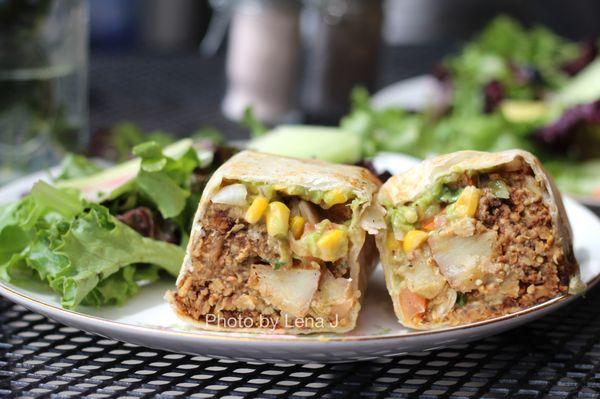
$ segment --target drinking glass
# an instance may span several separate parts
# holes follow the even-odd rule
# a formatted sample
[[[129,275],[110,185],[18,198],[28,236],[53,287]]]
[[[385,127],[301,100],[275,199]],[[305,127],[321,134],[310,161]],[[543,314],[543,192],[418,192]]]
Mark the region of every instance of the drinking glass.
[[[77,151],[86,145],[88,138],[87,114],[88,9],[86,0],[0,0],[0,185],[26,173],[53,165],[66,151]]]

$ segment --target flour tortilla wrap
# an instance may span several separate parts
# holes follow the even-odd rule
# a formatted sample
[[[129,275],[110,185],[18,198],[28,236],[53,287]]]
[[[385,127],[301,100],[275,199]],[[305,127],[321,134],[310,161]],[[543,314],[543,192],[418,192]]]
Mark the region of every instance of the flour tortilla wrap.
[[[295,333],[344,332],[354,329],[364,294],[367,279],[375,264],[376,252],[373,236],[367,234],[362,225],[381,182],[366,169],[353,166],[330,164],[315,160],[302,160],[244,150],[230,159],[213,174],[204,191],[196,213],[184,263],[177,281],[177,289],[167,294],[167,298],[179,317],[199,328],[217,331]],[[273,202],[281,202],[290,210],[289,225],[298,216],[304,216],[304,232],[297,240],[290,228],[285,236],[273,237],[265,226]],[[334,246],[335,254],[321,255],[320,239],[330,230],[344,230],[342,245]],[[260,220],[252,224],[246,218],[249,207],[257,196],[267,197],[269,206]],[[225,188],[244,186],[248,193],[242,204],[233,205],[220,203]],[[241,322],[230,322],[238,317],[242,318]]]
[[[552,180],[535,156],[521,149],[495,153],[463,151],[428,159],[407,172],[390,178],[376,196],[386,211],[386,228],[378,231],[377,244],[385,273],[386,283],[399,321],[407,327],[427,329],[448,325],[464,324],[514,312],[562,294],[581,292],[583,288],[572,246],[572,234],[560,194]]]

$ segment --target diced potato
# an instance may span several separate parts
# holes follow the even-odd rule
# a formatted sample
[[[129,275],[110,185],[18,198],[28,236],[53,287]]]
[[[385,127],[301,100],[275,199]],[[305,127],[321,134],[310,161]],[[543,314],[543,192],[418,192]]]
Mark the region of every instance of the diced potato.
[[[300,239],[304,231],[305,219],[301,216],[293,216],[291,222],[291,230],[293,235],[296,240]]]
[[[348,241],[347,231],[340,229],[328,230],[321,236],[317,242],[317,246],[320,254],[320,258],[325,261],[334,261],[342,257],[347,253]]]
[[[290,209],[286,205],[278,201],[274,201],[276,202],[272,202],[268,205],[266,217],[266,223],[267,231],[270,236],[278,237],[282,237],[286,236],[288,232],[289,224]]]
[[[302,317],[306,315],[318,287],[321,273],[319,269],[286,269],[274,270],[271,266],[265,265],[253,265],[251,271],[251,277],[248,284],[253,288],[257,289],[266,302],[296,317]]]
[[[332,317],[336,315],[342,319],[347,315],[355,303],[355,300],[352,294],[352,287],[351,280],[342,277],[336,278],[327,269],[321,276],[320,286],[311,304],[311,308],[321,315]]]
[[[410,267],[406,267],[404,271],[404,278],[406,283],[406,287],[411,291],[427,299],[433,299],[442,291],[446,285],[446,280],[435,265],[427,261],[431,256],[426,248],[423,249],[427,252],[423,256],[419,256],[412,262]]]
[[[458,217],[473,217],[476,213],[481,193],[480,190],[473,186],[466,186],[455,203],[454,212]]]
[[[427,240],[428,234],[427,232],[419,230],[411,230],[405,234],[403,242],[403,250],[407,253],[412,251],[418,248]]]
[[[323,198],[324,202],[327,207],[330,207],[337,204],[342,204],[346,202],[347,202],[348,198],[346,194],[346,193],[341,190],[337,189],[336,189],[326,192]]]
[[[428,240],[429,247],[441,273],[446,279],[451,287],[460,292],[468,292],[477,288],[477,280],[484,280],[486,266],[490,263],[493,250],[493,244],[497,237],[497,233],[491,230],[482,234],[465,237],[457,235],[445,233],[444,234],[434,233]]]
[[[257,196],[252,203],[246,212],[245,219],[248,223],[253,224],[257,223],[262,217],[269,204],[268,199],[262,196]]]

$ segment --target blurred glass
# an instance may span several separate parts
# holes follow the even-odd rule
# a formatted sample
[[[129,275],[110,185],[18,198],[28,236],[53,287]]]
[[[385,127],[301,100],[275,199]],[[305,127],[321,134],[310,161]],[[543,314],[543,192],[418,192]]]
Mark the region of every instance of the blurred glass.
[[[0,0],[0,184],[28,172],[53,165],[66,151],[75,151],[82,148],[88,140],[87,115],[87,55],[88,21],[87,2],[83,0]]]

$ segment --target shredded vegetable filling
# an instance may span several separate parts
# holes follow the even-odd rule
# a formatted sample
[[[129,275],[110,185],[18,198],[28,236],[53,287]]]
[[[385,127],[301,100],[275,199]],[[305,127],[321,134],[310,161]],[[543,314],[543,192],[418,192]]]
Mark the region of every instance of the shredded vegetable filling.
[[[243,327],[276,327],[282,316],[294,318],[324,318],[342,325],[348,321],[347,317],[356,300],[351,289],[352,279],[348,265],[348,257],[353,244],[348,232],[353,220],[352,195],[341,190],[331,190],[323,193],[303,191],[297,188],[249,185],[228,181],[213,198],[203,218],[200,237],[192,252],[192,271],[184,280],[179,282],[175,298],[179,306],[194,319],[210,321],[207,316],[220,316],[217,320],[239,317],[253,320],[252,324]],[[265,320],[273,324],[265,326]]]
[[[387,220],[395,231],[386,244],[395,258],[408,260],[408,266],[399,267],[397,280],[399,301],[404,316],[416,322],[441,322],[455,324],[506,314],[567,292],[574,262],[565,262],[563,249],[557,239],[549,209],[543,200],[543,189],[528,166],[520,164],[517,169],[501,170],[484,173],[464,173],[445,183],[438,191],[435,197],[428,200],[425,207],[416,207],[418,217],[412,223],[405,217],[395,226],[392,219]],[[435,215],[425,214],[424,209],[435,209]],[[412,203],[404,207],[411,208]]]

